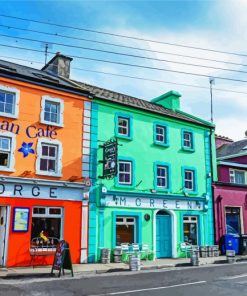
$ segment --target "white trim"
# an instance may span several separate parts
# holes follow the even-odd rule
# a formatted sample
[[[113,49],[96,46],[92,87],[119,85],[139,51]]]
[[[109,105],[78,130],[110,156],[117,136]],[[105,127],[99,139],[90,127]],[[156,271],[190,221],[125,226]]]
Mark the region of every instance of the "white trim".
[[[81,228],[81,250],[80,263],[87,263],[88,261],[87,255],[88,247],[88,201],[83,201],[82,204],[82,209]]]
[[[1,84],[0,86],[0,90],[5,91],[11,93],[13,93],[15,96],[15,101],[14,114],[4,113],[6,112],[0,112],[0,116],[11,118],[18,118],[19,114],[19,110],[20,94],[20,90],[4,85]]]
[[[160,211],[164,211],[171,216],[171,232],[172,238],[171,236],[172,250],[172,258],[177,258],[177,221],[175,212],[172,210],[166,210],[158,209],[153,212],[153,250],[155,258],[156,258],[156,217],[158,212]]]
[[[5,235],[4,233],[5,237],[5,243],[3,257],[3,264],[2,266],[6,267],[7,262],[8,250],[9,235],[10,223],[10,206],[5,205],[1,204],[0,203],[0,207],[6,207],[6,220]]]
[[[119,160],[118,175],[118,183],[121,185],[132,185],[132,161],[124,160]],[[131,165],[128,167],[130,167],[130,171],[120,171],[120,163],[127,164]],[[129,182],[121,181],[120,180],[120,173],[123,174],[125,174],[130,176],[130,180]]]
[[[41,104],[40,121],[41,123],[53,126],[63,127],[64,125],[64,102],[62,99],[53,97],[47,95],[43,95],[41,100]],[[46,101],[50,101],[59,104],[59,123],[55,123],[53,122],[47,121],[44,119],[45,107],[45,103]]]
[[[0,171],[9,172],[15,172],[15,168],[14,170],[15,164],[15,159],[16,141],[16,135],[10,132],[6,131],[4,131],[0,130],[0,136],[6,137],[11,139],[11,147],[10,154],[9,167],[0,166]]]
[[[43,138],[39,138],[38,140],[36,154],[37,152],[36,167],[36,174],[39,175],[51,176],[58,177],[62,177],[62,157],[63,151],[62,144],[60,141],[52,139]],[[42,144],[47,144],[54,145],[58,146],[57,153],[57,166],[56,171],[55,173],[51,172],[49,172],[41,171],[39,167],[42,154]]]
[[[233,162],[219,161],[218,160],[218,165],[224,165],[233,167],[246,168],[247,168],[247,164],[242,164]]]

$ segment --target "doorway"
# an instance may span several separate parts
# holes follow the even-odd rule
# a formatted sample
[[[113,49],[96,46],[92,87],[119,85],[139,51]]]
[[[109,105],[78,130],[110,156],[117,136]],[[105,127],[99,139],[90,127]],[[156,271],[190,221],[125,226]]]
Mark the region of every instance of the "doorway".
[[[168,258],[172,257],[172,244],[171,217],[167,212],[163,211],[159,211],[156,215],[156,258]]]
[[[8,216],[8,207],[6,206],[0,206],[0,266],[5,266],[6,262],[6,257],[5,259],[6,254],[7,242],[7,234]]]

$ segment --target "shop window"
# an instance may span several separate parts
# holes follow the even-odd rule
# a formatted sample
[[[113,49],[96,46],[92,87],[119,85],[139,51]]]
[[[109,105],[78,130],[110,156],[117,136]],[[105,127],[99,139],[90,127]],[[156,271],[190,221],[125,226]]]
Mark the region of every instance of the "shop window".
[[[131,244],[136,242],[135,239],[135,224],[136,220],[135,217],[125,217],[117,216],[116,219],[116,245],[121,245],[122,243],[126,243]]]
[[[183,130],[182,133],[182,148],[185,149],[183,150],[194,151],[194,137],[193,132],[185,130]]]
[[[47,237],[52,237],[57,239],[60,240],[62,239],[62,208],[57,208],[39,207],[35,207],[33,208],[32,219],[31,240],[35,238],[41,238],[45,239]]]
[[[6,86],[0,85],[0,116],[15,118],[19,117],[18,116],[19,110],[19,90],[12,88]]]
[[[43,96],[41,102],[41,123],[58,126],[63,126],[63,118],[64,104],[63,100],[60,99],[47,96]]]
[[[39,139],[38,144],[38,150],[37,148],[38,155],[36,164],[36,168],[37,174],[43,175],[56,176],[61,176],[61,172],[62,166],[61,162],[62,148],[61,144],[58,140],[46,141],[42,139]]]
[[[130,161],[122,161],[120,160],[118,164],[118,183],[124,185],[131,185],[132,183],[132,162]]]
[[[127,139],[128,140],[132,140],[132,132],[133,134],[132,127],[132,116],[126,115],[128,114],[117,113],[115,116],[115,136],[119,138]]]
[[[242,170],[235,170],[231,169],[229,170],[230,178],[230,183],[238,184],[242,184],[242,185],[246,184],[246,182],[245,178],[246,172]]]
[[[240,212],[240,208],[238,207],[227,207],[225,208],[226,222],[226,233],[229,234],[241,234],[241,225]]]
[[[196,216],[184,216],[183,219],[183,232],[184,242],[187,242],[193,245],[197,245],[198,243],[198,221]]]

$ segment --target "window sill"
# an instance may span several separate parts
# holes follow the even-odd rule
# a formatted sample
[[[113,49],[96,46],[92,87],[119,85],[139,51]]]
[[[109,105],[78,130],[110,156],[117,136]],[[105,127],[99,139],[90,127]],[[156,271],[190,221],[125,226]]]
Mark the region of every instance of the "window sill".
[[[154,142],[153,144],[156,146],[165,147],[163,148],[168,148],[169,146],[169,144],[168,143]]]
[[[157,192],[167,193],[171,193],[171,189],[169,188],[156,188],[158,187],[154,188],[156,191]]]
[[[195,152],[195,149],[193,148],[182,147],[182,150],[188,152]]]
[[[47,125],[59,127],[64,127],[64,124],[62,123],[56,123],[43,120],[41,120],[40,123]]]
[[[115,137],[120,139],[124,139],[130,141],[134,140],[133,139],[132,137],[128,136],[127,136],[116,134]]]
[[[123,184],[117,184],[119,183],[116,184],[115,182],[115,186],[114,184],[115,188],[119,188],[134,189],[135,187],[135,185],[131,185],[125,184],[127,185]]]
[[[39,171],[38,172],[37,170],[36,175],[46,176],[55,177],[62,177],[62,174],[58,173],[51,173]]]
[[[0,165],[0,171],[9,172],[15,172],[15,169],[11,168],[1,167]]]
[[[16,114],[11,114],[3,112],[0,112],[0,116],[4,117],[17,119],[18,117],[18,115]]]
[[[196,195],[199,193],[196,191],[184,190],[183,193],[188,196],[191,195]]]

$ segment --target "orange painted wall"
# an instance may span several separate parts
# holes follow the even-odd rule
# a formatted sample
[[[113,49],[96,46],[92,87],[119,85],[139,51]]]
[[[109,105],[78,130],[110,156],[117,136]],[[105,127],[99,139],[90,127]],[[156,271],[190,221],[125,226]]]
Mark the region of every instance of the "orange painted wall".
[[[16,198],[4,198],[1,202],[1,204],[5,204],[11,206],[11,211],[9,233],[8,249],[7,262],[7,267],[16,266],[26,266],[30,265],[31,259],[30,252],[29,254],[31,235],[32,211],[32,206],[47,206],[47,205],[55,207],[64,207],[64,239],[70,243],[70,251],[72,258],[73,263],[80,263],[80,250],[81,234],[80,230],[82,209],[81,208],[83,203],[74,201],[60,201],[48,200],[50,201],[39,199],[40,200],[34,199],[22,198],[21,200]],[[12,231],[13,225],[13,217],[14,207],[23,207],[30,208],[29,231],[25,233],[14,232]],[[53,256],[40,256],[35,258],[34,265],[46,265],[52,264],[53,260]]]
[[[76,176],[81,177],[82,167],[82,136],[83,130],[82,126],[83,118],[83,106],[84,102],[87,98],[82,98],[82,96],[71,94],[17,81],[7,79],[0,77],[0,84],[3,85],[16,88],[20,90],[19,116],[18,120],[0,116],[0,123],[4,120],[21,126],[19,135],[16,135],[15,169],[15,173],[0,172],[1,175],[16,176],[24,176],[28,178],[35,178],[61,180],[67,180],[72,176]],[[56,127],[57,134],[56,139],[62,142],[63,147],[62,166],[62,177],[54,177],[56,178],[35,175],[36,154],[29,154],[27,158],[23,158],[23,154],[17,151],[21,146],[23,142],[33,142],[33,149],[36,150],[37,140],[28,138],[25,131],[27,126],[34,125],[38,128],[40,127],[45,128],[48,126],[40,123],[41,102],[41,98],[44,94],[64,100],[64,127]],[[30,171],[30,173],[26,175],[26,171]]]

